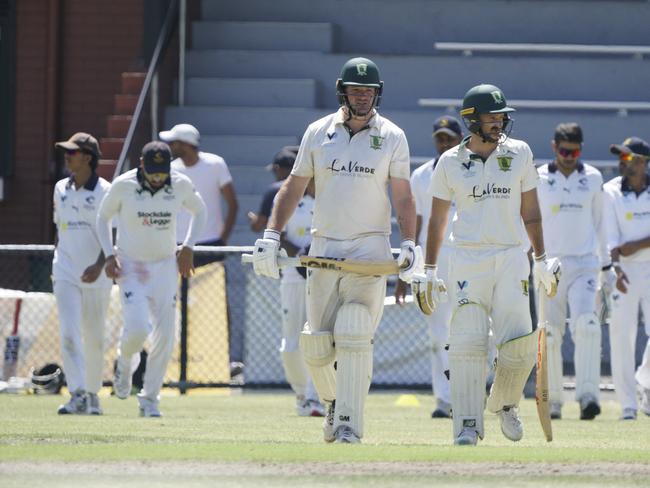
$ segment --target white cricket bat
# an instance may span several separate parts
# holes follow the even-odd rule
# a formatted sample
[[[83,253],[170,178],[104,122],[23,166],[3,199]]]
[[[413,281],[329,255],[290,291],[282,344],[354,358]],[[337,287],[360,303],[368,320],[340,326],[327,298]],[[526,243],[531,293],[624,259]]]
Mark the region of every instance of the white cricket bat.
[[[281,268],[286,267],[303,267],[335,271],[340,271],[370,276],[399,274],[399,268],[395,260],[378,262],[354,260],[343,258],[304,256],[299,257],[278,257],[278,263]],[[242,254],[242,263],[252,263],[253,255],[249,254]]]
[[[546,294],[542,286],[538,290],[539,295],[538,324],[538,341],[536,379],[536,390],[535,392],[538,416],[547,442],[551,442],[553,438],[552,427],[550,413],[548,375],[548,361],[547,350],[546,323],[543,299],[546,300]]]
[[[6,338],[6,343],[4,353],[3,374],[3,378],[6,382],[10,378],[16,376],[17,367],[20,343],[20,338],[18,334],[19,321],[22,302],[22,298],[17,298],[16,300],[13,318],[13,326],[11,335]]]

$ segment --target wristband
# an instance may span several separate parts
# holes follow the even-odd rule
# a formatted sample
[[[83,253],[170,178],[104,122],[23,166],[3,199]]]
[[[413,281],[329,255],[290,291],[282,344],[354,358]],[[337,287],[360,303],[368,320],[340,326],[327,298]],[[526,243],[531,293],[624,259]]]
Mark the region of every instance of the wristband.
[[[424,267],[425,271],[431,270],[433,271],[437,270],[438,267],[437,264],[425,264]]]
[[[534,261],[539,262],[543,261],[547,258],[546,253],[541,254],[543,255],[537,256],[533,255],[533,257]]]
[[[268,239],[273,240],[279,242],[280,240],[280,232],[272,229],[265,229],[263,236],[263,239]]]
[[[415,247],[415,243],[414,240],[408,239],[406,239],[401,242],[401,247],[408,246]]]

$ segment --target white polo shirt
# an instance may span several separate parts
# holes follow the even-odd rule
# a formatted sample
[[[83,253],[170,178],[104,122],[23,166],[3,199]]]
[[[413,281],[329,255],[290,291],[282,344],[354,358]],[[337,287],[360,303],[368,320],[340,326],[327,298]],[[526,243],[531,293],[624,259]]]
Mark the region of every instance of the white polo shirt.
[[[295,246],[301,249],[305,249],[311,244],[311,228],[314,210],[314,198],[306,194],[299,203],[295,211],[287,223],[284,230],[286,240]],[[305,281],[293,267],[289,267],[282,270],[283,282],[288,283]]]
[[[126,256],[130,259],[149,262],[167,259],[176,253],[176,224],[178,214],[183,206],[195,216],[195,224],[200,228],[193,233],[199,235],[205,220],[205,205],[189,179],[185,175],[172,171],[167,184],[153,194],[143,186],[138,169],[132,169],[115,179],[99,210],[99,216],[107,221],[118,214],[119,222],[117,240],[117,254]],[[100,229],[99,236],[106,255],[113,254],[109,237],[104,235]]]
[[[602,174],[592,166],[579,162],[575,170],[567,178],[560,172],[555,163],[545,164],[538,168],[540,182],[537,190],[541,210],[545,248],[548,255],[553,257],[599,255],[602,266],[609,263],[605,225],[602,211],[603,189]]]
[[[205,203],[207,220],[203,231],[197,242],[213,241],[221,238],[225,221],[222,212],[222,200],[221,189],[232,181],[232,177],[223,158],[215,154],[199,151],[197,163],[191,166],[186,166],[180,157],[171,162],[171,168],[189,177],[197,191]],[[185,210],[181,210],[178,219],[176,233],[177,242],[183,242],[188,230],[191,214]]]
[[[313,236],[339,240],[349,240],[368,235],[391,235],[391,206],[387,190],[390,178],[409,179],[410,163],[408,144],[403,131],[387,119],[377,114],[370,119],[366,128],[351,136],[344,124],[343,110],[339,110],[311,124],[305,132],[292,174],[298,176],[315,178],[316,194],[312,232]]]
[[[431,181],[434,169],[437,159],[433,159],[424,163],[412,172],[411,179],[411,190],[415,200],[416,214],[422,217],[422,223],[417,242],[425,251],[428,235],[428,225],[431,213],[432,197],[430,190]],[[449,213],[445,237],[442,245],[446,246],[450,244],[449,240],[451,232],[452,222],[455,215],[455,206],[452,202],[452,206]]]
[[[604,185],[605,195],[605,201],[604,206],[609,248],[611,249],[627,242],[646,238],[650,236],[650,177],[647,177],[647,185],[645,190],[637,196],[624,179],[620,176],[611,180]],[[645,248],[629,256],[620,256],[621,262],[645,262],[650,261],[650,248]]]
[[[520,215],[521,193],[536,189],[538,177],[534,164],[532,152],[525,142],[510,138],[499,144],[485,162],[467,148],[468,136],[457,146],[442,154],[434,170],[429,193],[442,200],[455,201],[457,216],[452,225],[451,239],[454,246],[461,246],[491,248],[502,248],[525,245],[522,220]]]
[[[102,272],[96,281],[92,283],[81,283],[81,276],[86,268],[95,263],[101,251],[101,247],[96,232],[96,218],[100,203],[111,185],[106,180],[93,174],[83,187],[76,189],[73,177],[62,179],[56,183],[53,195],[54,212],[53,221],[57,228],[58,241],[54,252],[53,265],[53,281],[67,281],[80,287],[89,288],[103,286],[111,286],[112,282]]]

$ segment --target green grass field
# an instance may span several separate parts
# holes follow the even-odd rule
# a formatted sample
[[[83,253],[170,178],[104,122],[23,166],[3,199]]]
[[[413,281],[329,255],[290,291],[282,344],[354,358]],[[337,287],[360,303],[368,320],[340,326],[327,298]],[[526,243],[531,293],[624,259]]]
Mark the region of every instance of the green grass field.
[[[104,417],[56,416],[56,408],[64,396],[0,395],[0,484],[3,488],[31,486],[166,486],[200,487],[207,486],[360,486],[370,483],[374,486],[558,486],[650,486],[650,417],[641,415],[636,422],[617,421],[618,406],[607,399],[602,416],[591,422],[579,421],[575,401],[564,407],[564,419],[554,424],[555,441],[546,444],[537,420],[534,401],[522,401],[521,413],[525,428],[524,440],[515,444],[502,437],[496,416],[486,414],[486,437],[476,448],[451,446],[451,421],[430,419],[432,396],[416,394],[419,405],[398,406],[399,393],[371,393],[366,410],[366,432],[363,445],[328,445],[322,442],[321,419],[296,417],[290,393],[224,391],[199,392],[184,397],[164,396],[160,406],[165,416],[160,419],[138,418],[136,399],[103,398]]]

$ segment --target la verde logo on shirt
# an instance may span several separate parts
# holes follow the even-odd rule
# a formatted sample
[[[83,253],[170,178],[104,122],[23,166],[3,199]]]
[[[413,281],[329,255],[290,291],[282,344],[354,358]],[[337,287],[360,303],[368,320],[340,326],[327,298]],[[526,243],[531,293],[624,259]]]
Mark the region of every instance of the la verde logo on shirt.
[[[508,187],[498,186],[494,183],[488,183],[485,187],[481,189],[480,185],[474,185],[473,188],[472,193],[468,196],[473,198],[476,201],[480,201],[489,198],[498,198],[509,199],[510,197],[511,188]]]
[[[171,222],[172,213],[167,211],[151,212],[145,212],[139,211],[138,216],[142,221],[143,226],[156,226],[162,228],[168,227]]]
[[[357,162],[353,162],[351,161],[346,164],[340,163],[338,159],[334,159],[330,165],[326,168],[335,173],[340,173],[345,176],[350,175],[356,176],[373,175],[375,174],[375,169],[361,165]]]

